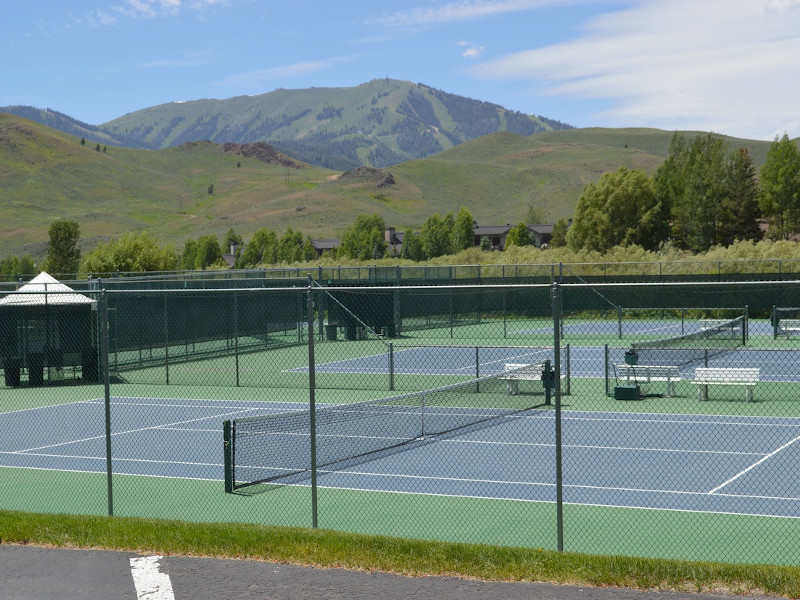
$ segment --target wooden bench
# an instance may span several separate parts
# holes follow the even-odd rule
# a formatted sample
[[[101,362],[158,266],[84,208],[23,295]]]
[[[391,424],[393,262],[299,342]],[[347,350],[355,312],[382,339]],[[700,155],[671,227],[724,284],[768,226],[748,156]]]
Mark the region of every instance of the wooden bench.
[[[698,385],[698,396],[699,400],[708,400],[708,385],[721,385],[746,386],[746,398],[748,402],[753,401],[753,390],[760,377],[760,368],[720,368],[698,367],[695,371],[694,380],[690,383]]]
[[[666,382],[667,386],[667,396],[675,396],[675,382],[681,381],[681,378],[678,366],[651,365],[639,365],[619,364],[615,366],[620,377],[624,377],[627,384],[648,384],[654,382]]]
[[[778,323],[778,330],[779,334],[784,334],[788,336],[794,333],[800,333],[800,319],[781,319]]]
[[[542,374],[544,369],[544,362],[531,364],[509,363],[505,363],[504,368],[505,373],[498,378],[507,382],[507,394],[511,395],[515,395],[519,393],[519,381],[541,381]]]

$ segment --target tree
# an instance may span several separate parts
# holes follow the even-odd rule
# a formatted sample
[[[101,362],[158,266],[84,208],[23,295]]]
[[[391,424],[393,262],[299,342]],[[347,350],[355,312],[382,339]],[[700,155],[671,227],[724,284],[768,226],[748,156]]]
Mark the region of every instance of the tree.
[[[763,237],[759,224],[760,210],[758,203],[759,189],[755,166],[746,148],[740,148],[730,156],[726,168],[726,195],[721,214],[726,217],[720,220],[718,234],[718,243],[727,247],[737,240],[746,240],[757,241]]]
[[[287,263],[300,262],[302,255],[303,238],[301,231],[296,231],[289,227],[279,241],[277,247],[277,262]]]
[[[304,262],[311,262],[317,258],[317,253],[314,247],[310,236],[307,236],[301,250],[301,255],[300,259]]]
[[[208,185],[207,192],[209,196],[210,196],[214,194],[214,185],[213,183]]]
[[[385,221],[380,215],[359,215],[354,225],[348,228],[343,235],[339,250],[344,256],[360,260],[367,260],[380,258],[384,256],[388,248],[388,244],[385,239]]]
[[[793,234],[800,233],[800,152],[796,143],[790,139],[785,133],[780,139],[776,138],[769,148],[765,162],[761,168],[760,175],[761,192],[759,198],[759,202],[762,213],[770,222],[768,237],[775,239],[789,239]]]
[[[451,236],[450,246],[453,254],[473,247],[474,243],[474,220],[470,211],[464,207],[461,207],[458,212],[454,220]]]
[[[436,213],[427,219],[422,228],[420,236],[422,246],[423,254],[426,259],[445,255],[449,252],[452,226],[448,229],[446,220]],[[450,215],[451,220],[452,222],[452,215]]]
[[[197,241],[195,259],[195,269],[205,269],[211,266],[222,263],[222,257],[219,242],[215,235],[210,234],[205,236],[201,236]]]
[[[677,244],[696,253],[703,252],[720,243],[720,221],[725,218],[722,208],[726,196],[725,179],[725,165],[726,145],[720,136],[709,134],[694,138],[689,146],[687,161],[684,167],[684,186],[683,195],[674,199],[672,212],[673,228],[673,237]]]
[[[100,145],[101,144],[97,143],[95,148],[96,152],[100,153],[101,149]]]
[[[663,205],[656,200],[653,184],[644,172],[621,167],[615,171],[602,175],[598,182],[588,185],[579,199],[573,223],[566,235],[567,245],[574,250],[584,249],[603,252],[617,245],[637,245],[650,250],[656,249],[667,236],[667,219]]]
[[[49,230],[49,243],[46,261],[46,269],[52,273],[65,274],[77,274],[80,263],[80,251],[77,245],[80,238],[80,229],[77,222],[69,220],[60,219],[51,223]]]
[[[420,261],[424,259],[421,241],[419,236],[411,230],[407,230],[404,235],[402,247],[400,256],[409,260]]]
[[[83,264],[83,271],[90,274],[99,275],[121,271],[135,272],[150,271],[164,271],[173,270],[178,262],[174,247],[168,244],[161,247],[156,239],[147,233],[127,232],[119,238],[107,243],[101,243],[85,256]]]
[[[526,246],[531,245],[530,235],[526,224],[521,222],[510,230],[506,238],[506,247],[514,245],[515,246]]]
[[[234,254],[238,254],[238,250],[243,246],[243,240],[242,236],[238,234],[231,228],[227,232],[221,246],[222,253],[224,254],[230,251],[235,246],[237,250]]]
[[[752,195],[757,186],[750,156],[740,149],[726,158],[727,146],[720,136],[710,134],[696,137],[689,142],[677,132],[672,139],[668,158],[658,170],[653,180],[657,198],[670,211],[672,239],[677,247],[702,252],[715,245],[728,245],[737,239],[758,239],[760,235],[757,222],[758,214]]]
[[[188,239],[185,243],[182,255],[180,261],[181,267],[186,270],[194,270],[196,266],[198,248],[197,241],[193,239]]]
[[[568,228],[568,224],[566,219],[563,218],[556,221],[553,227],[549,246],[555,248],[566,246],[566,239]]]
[[[262,228],[256,232],[249,242],[245,246],[239,256],[238,262],[238,266],[245,267],[253,267],[263,264],[275,264],[277,261],[277,253],[278,239],[275,232]]]
[[[546,222],[542,211],[535,200],[532,200],[529,205],[525,217],[525,223],[530,224],[538,224]]]
[[[480,243],[480,247],[481,251],[490,251],[492,250],[492,246],[491,239],[487,236],[485,235],[481,237]]]

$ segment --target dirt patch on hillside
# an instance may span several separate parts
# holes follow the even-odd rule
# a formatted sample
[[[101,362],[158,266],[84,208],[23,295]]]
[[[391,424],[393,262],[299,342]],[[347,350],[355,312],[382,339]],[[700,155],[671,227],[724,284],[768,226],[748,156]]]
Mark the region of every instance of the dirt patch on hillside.
[[[344,180],[352,180],[368,182],[374,182],[378,188],[381,188],[396,184],[396,182],[391,172],[385,170],[372,167],[358,167],[356,169],[344,172],[339,179]]]
[[[289,168],[293,168],[297,169],[306,167],[307,165],[279,152],[275,148],[264,142],[257,142],[255,143],[240,144],[228,143],[223,145],[223,153],[241,156],[247,158],[252,158],[260,161],[266,164],[277,164]]]

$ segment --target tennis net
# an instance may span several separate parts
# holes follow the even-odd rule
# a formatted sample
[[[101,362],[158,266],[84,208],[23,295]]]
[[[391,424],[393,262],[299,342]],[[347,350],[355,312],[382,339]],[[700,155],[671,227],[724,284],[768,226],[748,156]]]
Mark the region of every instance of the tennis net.
[[[429,390],[363,402],[319,407],[315,413],[316,467],[332,470],[340,469],[443,438],[454,431],[459,433],[494,425],[545,403],[540,394],[509,394],[509,377],[515,370]],[[225,487],[226,493],[257,484],[277,481],[286,484],[304,480],[311,475],[311,412],[306,409],[292,412],[236,419],[224,422],[225,458]],[[541,382],[531,388],[543,390]]]
[[[699,321],[699,330],[695,332],[673,337],[635,343],[630,346],[638,357],[638,363],[644,365],[667,365],[680,366],[706,360],[711,357],[734,351],[738,347],[744,346],[746,341],[746,328],[744,315],[730,320],[708,319]]]

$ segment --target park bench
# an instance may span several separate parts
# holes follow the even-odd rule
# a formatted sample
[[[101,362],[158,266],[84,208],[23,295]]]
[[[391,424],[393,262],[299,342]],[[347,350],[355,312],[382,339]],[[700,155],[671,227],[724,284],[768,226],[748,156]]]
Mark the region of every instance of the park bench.
[[[697,367],[695,371],[695,375],[692,384],[698,385],[698,396],[700,400],[708,400],[708,385],[742,386],[746,386],[746,398],[748,402],[753,401],[753,390],[760,377],[760,368]]]
[[[504,368],[504,373],[498,378],[507,382],[507,394],[511,395],[515,395],[519,393],[519,381],[541,381],[544,368],[544,362],[531,364],[505,363]]]
[[[794,333],[800,333],[800,319],[780,319],[778,323],[778,333],[781,334],[790,335]]]
[[[627,384],[648,384],[654,382],[666,382],[667,396],[675,396],[675,383],[682,380],[681,378],[678,366],[653,365],[640,365],[618,364],[616,366],[617,372],[621,378],[624,378]]]

